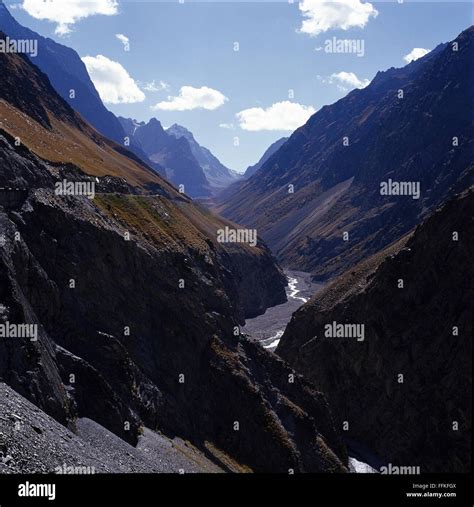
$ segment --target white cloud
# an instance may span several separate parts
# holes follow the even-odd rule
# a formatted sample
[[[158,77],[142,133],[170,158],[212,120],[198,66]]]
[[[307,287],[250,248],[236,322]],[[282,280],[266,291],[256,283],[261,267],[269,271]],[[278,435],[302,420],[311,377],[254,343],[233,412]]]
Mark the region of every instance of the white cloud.
[[[104,102],[113,104],[142,102],[146,98],[144,93],[140,89],[136,83],[126,70],[120,63],[113,61],[102,55],[97,55],[96,57],[88,56],[82,58],[90,76],[101,98]]]
[[[315,36],[328,30],[341,29],[346,30],[352,28],[364,28],[371,17],[376,17],[378,12],[371,3],[364,3],[360,0],[302,0],[298,6],[304,18],[301,25],[300,32]]]
[[[129,46],[129,39],[126,35],[122,34],[115,34],[116,38],[124,45],[124,49],[125,48]]]
[[[430,52],[430,50],[422,48],[413,48],[413,50],[409,53],[403,57],[404,61],[408,63],[409,63],[418,59],[424,56]]]
[[[224,129],[235,130],[235,127],[233,123],[222,123],[218,125],[220,126],[219,127]]]
[[[292,131],[304,124],[315,111],[314,107],[301,105],[301,104],[288,101],[275,103],[266,109],[260,108],[252,108],[241,111],[236,114],[240,127],[244,130],[252,131],[271,130],[279,130]]]
[[[322,76],[317,76],[320,81],[331,84],[336,84],[338,88],[342,91],[347,91],[356,88],[360,89],[364,88],[370,84],[370,79],[359,79],[355,73],[351,72],[342,71],[340,72],[331,74],[330,76],[326,78]]]
[[[28,14],[37,19],[46,20],[57,23],[55,31],[56,35],[64,35],[71,32],[71,26],[80,20],[95,15],[107,15],[109,16],[118,14],[118,4],[116,0],[23,0],[21,6]]]
[[[157,82],[155,80],[151,80],[153,81],[144,84],[143,88],[147,91],[153,92],[157,92],[167,90],[170,88],[169,84],[161,80]]]
[[[212,110],[216,109],[224,104],[228,99],[219,91],[205,86],[198,88],[190,86],[184,86],[180,88],[179,96],[169,96],[167,101],[160,102],[151,108],[154,110],[179,111],[191,110],[201,108],[201,109]]]

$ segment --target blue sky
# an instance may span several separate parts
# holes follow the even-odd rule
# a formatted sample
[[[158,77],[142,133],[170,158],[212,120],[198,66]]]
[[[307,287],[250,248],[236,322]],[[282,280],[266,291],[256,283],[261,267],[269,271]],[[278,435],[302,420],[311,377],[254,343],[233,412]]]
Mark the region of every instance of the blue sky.
[[[452,39],[473,22],[472,2],[370,2],[372,11],[365,23],[357,18],[359,25],[343,30],[344,16],[327,29],[321,18],[301,31],[304,14],[297,2],[192,2],[124,1],[104,0],[102,6],[110,15],[93,14],[86,16],[80,4],[76,21],[64,23],[64,3],[62,14],[54,12],[53,6],[46,14],[31,0],[24,0],[24,7],[10,10],[19,22],[76,50],[95,69],[96,79],[101,79],[106,105],[115,114],[147,121],[155,115],[166,127],[176,122],[190,129],[200,144],[207,147],[230,168],[241,171],[258,160],[265,149],[275,140],[292,132],[282,128],[293,128],[314,111],[339,99],[355,86],[364,86],[379,70],[406,65],[403,58],[415,48],[432,49],[438,44]],[[327,53],[325,43],[333,38],[364,41],[364,57],[351,53]],[[317,0],[306,0],[310,15],[317,7]],[[129,41],[129,52],[116,35],[125,35]],[[178,97],[183,86],[184,99],[170,101],[168,97]],[[252,108],[263,108],[240,116],[235,115]],[[369,8],[357,6],[362,18]],[[291,102],[268,111],[264,110],[282,102]],[[361,4],[360,0],[344,0],[350,4]],[[282,130],[266,130],[277,125]],[[149,91],[153,82],[157,91]],[[91,3],[100,7],[101,0]],[[112,83],[102,83],[112,77]],[[158,109],[151,108],[161,103]]]

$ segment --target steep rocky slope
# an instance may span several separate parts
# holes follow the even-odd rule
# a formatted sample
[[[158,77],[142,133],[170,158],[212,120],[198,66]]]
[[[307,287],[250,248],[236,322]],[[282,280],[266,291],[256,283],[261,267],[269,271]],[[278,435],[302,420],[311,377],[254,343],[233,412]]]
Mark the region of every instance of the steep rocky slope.
[[[344,421],[350,423],[347,435],[366,445],[387,462],[399,465],[420,466],[422,472],[465,472],[469,471],[472,410],[472,366],[473,264],[473,232],[474,193],[472,190],[448,203],[418,228],[413,235],[390,247],[388,258],[381,254],[353,268],[339,278],[295,313],[278,346],[277,353],[326,393],[341,428]],[[328,336],[326,325],[334,322],[341,324],[361,324],[365,325],[364,340],[346,336]]]
[[[137,447],[134,447],[91,420],[81,419],[77,421],[75,433],[67,429],[5,384],[0,382],[0,473],[72,473],[71,468],[78,474],[105,473],[177,473],[182,469],[185,473],[202,472],[216,472],[223,471],[201,453],[178,439],[171,440],[146,428],[140,437]]]
[[[216,230],[232,224],[192,203],[136,158],[94,131],[57,95],[44,75],[20,55],[0,55],[1,75],[0,174],[0,324],[37,324],[37,337],[0,338],[0,379],[61,423],[74,430],[77,417],[88,417],[128,442],[136,444],[142,426],[185,439],[216,461],[229,460],[244,471],[346,471],[347,455],[324,397],[298,376],[292,383],[292,371],[284,362],[235,332],[246,317],[265,311],[268,306],[285,300],[285,278],[262,243],[255,245],[218,243]],[[63,181],[96,183],[96,196],[56,195],[55,184]]]
[[[117,144],[104,137],[83,120],[55,91],[47,77],[24,56],[0,53],[0,128],[16,138],[16,144],[24,145],[36,154],[54,163],[73,164],[88,174],[96,176],[115,176],[145,191],[151,190],[172,195],[176,191],[154,171],[133,154]],[[4,39],[5,35],[0,33],[0,37]],[[19,176],[12,174],[15,179]]]
[[[353,91],[333,105],[323,107],[302,127],[264,164],[257,174],[235,188],[236,192],[219,209],[225,216],[250,227],[255,227],[285,266],[312,272],[320,279],[329,278],[391,243],[406,233],[449,197],[467,187],[472,178],[474,154],[472,91],[474,84],[472,71],[474,28],[470,27],[452,42],[440,46],[424,57],[402,68],[378,73],[367,88]],[[420,196],[416,199],[411,195],[383,195],[380,184],[390,181],[419,183]]]

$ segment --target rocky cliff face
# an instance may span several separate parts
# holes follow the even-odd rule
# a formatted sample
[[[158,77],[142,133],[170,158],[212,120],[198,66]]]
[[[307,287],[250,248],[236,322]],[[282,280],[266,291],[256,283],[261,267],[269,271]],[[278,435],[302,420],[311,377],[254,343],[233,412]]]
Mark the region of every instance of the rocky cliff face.
[[[366,445],[387,462],[399,465],[420,466],[422,472],[465,472],[469,471],[472,410],[472,332],[473,294],[472,240],[473,228],[474,194],[472,190],[446,204],[415,231],[412,236],[390,247],[387,259],[381,254],[351,269],[295,313],[277,349],[277,353],[326,393],[341,428],[345,420],[349,424],[347,435]],[[365,325],[363,341],[349,335],[331,336],[326,326],[333,323]]]
[[[410,230],[450,196],[466,188],[472,180],[473,160],[473,116],[471,92],[474,86],[472,73],[467,71],[473,58],[474,28],[470,27],[452,42],[439,47],[424,57],[401,69],[392,69],[377,74],[369,86],[361,90],[355,90],[333,105],[323,107],[280,148],[262,167],[255,176],[235,188],[234,196],[225,195],[226,201],[219,211],[233,220],[256,228],[284,265],[312,272],[320,279],[330,278],[395,241]],[[419,183],[419,197],[381,193],[381,184],[390,181]]]
[[[216,238],[217,229],[233,225],[191,202],[130,154],[100,136],[57,96],[46,78],[25,59],[15,55],[3,55],[1,76],[8,70],[9,85],[17,87],[14,94],[1,89],[0,160],[0,196],[0,324],[37,324],[37,337],[0,337],[0,379],[74,431],[77,417],[88,417],[134,445],[143,426],[186,439],[217,461],[228,455],[241,469],[259,471],[346,471],[346,452],[324,398],[283,362],[240,335],[238,327],[246,317],[285,300],[284,277],[264,245],[221,244]],[[96,183],[96,196],[58,195],[53,189],[62,181]],[[22,106],[30,89],[38,91],[33,116]],[[9,187],[21,186],[21,198],[9,199]]]

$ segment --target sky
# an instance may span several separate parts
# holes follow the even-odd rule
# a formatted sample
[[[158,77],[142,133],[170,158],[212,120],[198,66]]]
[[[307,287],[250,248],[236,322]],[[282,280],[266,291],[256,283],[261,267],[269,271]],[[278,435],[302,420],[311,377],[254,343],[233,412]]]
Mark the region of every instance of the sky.
[[[341,0],[337,3],[325,0],[313,0],[270,2],[189,1],[63,0],[6,0],[6,4],[20,23],[77,51],[83,60],[107,108],[118,115],[146,121],[153,117],[159,119],[165,128],[177,123],[191,130],[199,143],[208,148],[228,167],[241,172],[257,161],[272,142],[287,136],[323,106],[335,102],[354,88],[366,86],[379,70],[402,66],[412,59],[420,57],[440,43],[450,41],[473,22],[473,4],[469,2],[383,1]]]

